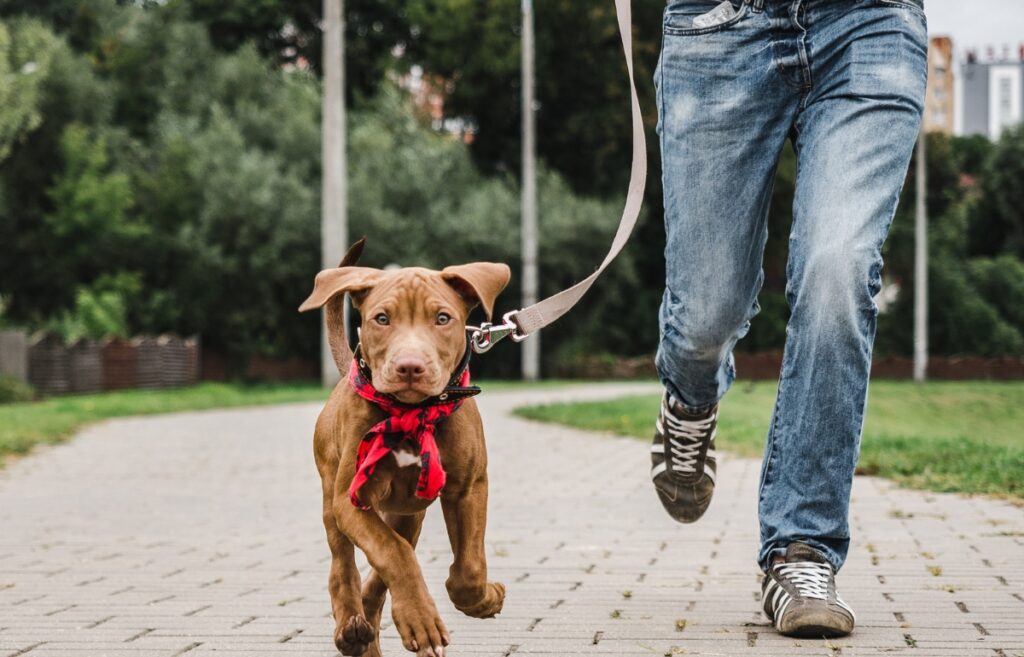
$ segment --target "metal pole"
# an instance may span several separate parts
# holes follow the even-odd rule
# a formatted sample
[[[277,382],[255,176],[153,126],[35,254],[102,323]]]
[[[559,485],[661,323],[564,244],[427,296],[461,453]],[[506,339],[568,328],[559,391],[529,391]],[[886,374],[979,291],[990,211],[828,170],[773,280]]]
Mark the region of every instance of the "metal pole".
[[[538,237],[537,216],[535,118],[534,105],[534,25],[532,0],[522,0],[522,241],[522,308],[536,303],[538,292],[538,269],[537,246]],[[534,334],[522,344],[522,378],[528,381],[538,380],[540,373],[540,334]]]
[[[321,223],[322,245],[322,268],[336,267],[343,254],[347,239],[346,170],[344,73],[344,15],[343,0],[323,0],[323,99],[322,122],[322,212]],[[333,387],[339,380],[340,374],[332,356],[328,342],[325,315],[322,315],[321,376],[324,387]],[[346,308],[346,327],[348,313]]]
[[[926,171],[926,133],[922,130],[917,141],[916,165],[915,253],[914,314],[914,359],[913,374],[915,382],[925,382],[927,375],[928,344],[927,342],[928,268],[927,221],[926,208],[927,176]]]

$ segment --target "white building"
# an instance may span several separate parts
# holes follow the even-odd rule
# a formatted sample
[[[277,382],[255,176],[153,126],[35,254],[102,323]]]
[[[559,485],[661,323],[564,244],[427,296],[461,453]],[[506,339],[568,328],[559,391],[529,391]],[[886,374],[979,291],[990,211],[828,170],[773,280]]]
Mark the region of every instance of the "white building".
[[[1022,45],[1014,57],[1007,47],[998,55],[990,48],[984,60],[969,50],[955,80],[955,134],[960,135],[982,134],[996,141],[1005,128],[1024,122],[1024,45]]]

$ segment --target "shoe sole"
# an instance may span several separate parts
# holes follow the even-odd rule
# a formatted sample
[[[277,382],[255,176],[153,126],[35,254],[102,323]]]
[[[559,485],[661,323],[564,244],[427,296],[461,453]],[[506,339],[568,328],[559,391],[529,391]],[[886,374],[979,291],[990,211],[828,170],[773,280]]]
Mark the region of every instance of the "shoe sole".
[[[827,626],[812,625],[804,626],[788,631],[779,630],[781,635],[793,638],[814,639],[816,638],[823,639],[841,638],[849,635],[850,632]]]
[[[779,624],[778,629],[781,635],[796,638],[839,638],[849,635],[853,629],[853,622],[847,622],[835,611],[819,609],[802,610],[803,613],[788,613],[784,623]]]
[[[692,524],[699,520],[705,513],[710,505],[712,499],[711,495],[697,504],[690,504],[680,505],[677,500],[670,499],[668,495],[655,483],[654,487],[661,503],[665,510],[672,519],[682,524]]]

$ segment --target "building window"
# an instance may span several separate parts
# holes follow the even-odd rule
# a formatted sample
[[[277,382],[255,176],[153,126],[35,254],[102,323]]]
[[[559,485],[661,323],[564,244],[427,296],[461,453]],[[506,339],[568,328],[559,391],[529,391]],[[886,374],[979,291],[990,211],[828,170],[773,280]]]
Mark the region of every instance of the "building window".
[[[1022,95],[1021,85],[1022,67],[1015,65],[999,65],[990,67],[989,128],[989,137],[996,141],[1004,129],[1022,121],[1022,109],[1021,105]]]

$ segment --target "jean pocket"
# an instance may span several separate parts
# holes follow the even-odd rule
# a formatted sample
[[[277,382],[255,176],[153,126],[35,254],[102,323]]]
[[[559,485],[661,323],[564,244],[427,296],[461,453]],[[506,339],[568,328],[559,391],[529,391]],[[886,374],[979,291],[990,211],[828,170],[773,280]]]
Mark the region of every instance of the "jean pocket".
[[[875,0],[876,4],[883,6],[902,8],[914,10],[923,14],[924,12],[924,0]]]
[[[670,3],[666,9],[663,25],[664,35],[681,36],[694,36],[719,32],[727,29],[741,21],[747,14],[749,10],[749,3],[744,1],[734,15],[726,21],[706,27],[693,27],[693,19],[716,8],[720,3],[690,2],[678,2]]]

